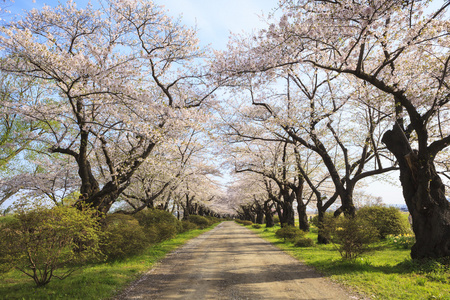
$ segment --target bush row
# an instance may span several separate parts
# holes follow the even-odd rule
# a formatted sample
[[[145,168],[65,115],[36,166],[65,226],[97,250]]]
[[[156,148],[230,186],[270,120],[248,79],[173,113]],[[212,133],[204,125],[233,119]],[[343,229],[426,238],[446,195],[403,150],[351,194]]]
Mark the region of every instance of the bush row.
[[[118,213],[99,218],[94,210],[87,208],[81,210],[71,207],[61,206],[50,208],[41,207],[19,212],[0,221],[0,272],[6,272],[13,268],[18,269],[33,279],[38,286],[46,285],[54,276],[61,279],[68,276],[77,268],[83,264],[101,259],[113,260],[123,258],[140,253],[150,245],[172,238],[178,233],[194,229],[207,227],[218,222],[217,218],[190,215],[189,221],[179,221],[170,212],[153,209],[144,210],[132,216]]]
[[[396,246],[406,248],[411,247],[414,242],[410,226],[406,218],[403,218],[400,211],[395,208],[384,207],[380,206],[362,207],[357,213],[355,217],[351,218],[347,218],[343,216],[336,218],[330,213],[325,214],[323,227],[320,229],[322,234],[330,241],[336,244],[341,256],[346,259],[354,259],[370,249],[370,244],[378,241],[387,239]],[[305,233],[299,229],[291,226],[286,226],[275,232],[276,236],[286,242],[290,242],[299,247],[309,247],[314,245],[314,241],[305,237]],[[313,226],[319,227],[317,216],[312,219]]]
[[[249,226],[253,224],[251,221],[245,220],[235,219],[234,221],[237,223],[247,226]]]

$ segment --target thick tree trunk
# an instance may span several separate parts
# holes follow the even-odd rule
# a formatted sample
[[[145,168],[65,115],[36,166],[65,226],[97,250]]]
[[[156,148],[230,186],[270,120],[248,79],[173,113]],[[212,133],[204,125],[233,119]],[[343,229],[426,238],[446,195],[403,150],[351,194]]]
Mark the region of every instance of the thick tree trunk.
[[[329,234],[328,235],[324,225],[325,210],[323,209],[321,205],[319,206],[318,204],[318,243],[321,244],[326,244],[330,243],[330,239]]]
[[[272,209],[272,205],[269,206],[267,200],[264,204],[264,212],[265,216],[266,228],[273,227],[274,225],[273,213],[271,209]]]
[[[288,226],[295,226],[295,222],[294,211],[293,207],[292,202],[287,201],[283,201],[282,204],[282,210],[283,220],[280,219],[281,226],[283,227],[287,225]]]
[[[280,221],[280,226],[282,223],[283,216],[282,212],[282,208],[281,203],[276,203],[276,206],[275,206],[278,217]]]
[[[264,224],[264,214],[262,210],[258,210],[256,213],[256,224]]]
[[[298,203],[297,209],[299,220],[299,227],[302,231],[309,232],[310,227],[309,225],[308,218],[306,210],[307,206],[303,204],[303,202],[302,201],[297,199],[297,203]]]
[[[400,180],[402,187],[405,201],[413,220],[413,230],[416,237],[416,241],[411,250],[411,257],[414,259],[427,258],[434,258],[450,256],[450,204],[445,195],[445,187],[437,173],[434,166],[433,157],[427,154],[427,149],[421,149],[421,153],[416,151],[412,151],[408,142],[401,128],[397,124],[393,129],[385,133],[382,140],[390,151],[393,153],[398,161],[400,170]]]

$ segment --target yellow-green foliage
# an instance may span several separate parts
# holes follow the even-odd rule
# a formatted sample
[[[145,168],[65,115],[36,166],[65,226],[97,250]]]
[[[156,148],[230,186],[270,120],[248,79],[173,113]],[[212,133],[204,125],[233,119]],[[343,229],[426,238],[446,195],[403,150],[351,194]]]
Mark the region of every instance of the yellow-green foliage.
[[[376,241],[377,241],[379,234],[377,229],[367,220],[360,217],[347,218],[342,216],[335,219],[329,219],[326,226],[330,230],[333,243],[338,244],[338,248],[342,257],[346,259],[354,259],[369,249],[368,245]]]
[[[278,238],[282,239],[285,241],[289,241],[293,242],[296,240],[297,240],[305,235],[305,232],[304,232],[298,228],[297,228],[293,226],[286,226],[276,231],[275,234]]]
[[[401,213],[398,209],[393,207],[373,206],[360,208],[357,213],[359,217],[366,220],[374,227],[378,230],[380,238],[385,239],[389,235],[397,235],[406,234],[408,231],[409,224],[403,219]]]
[[[37,207],[31,210],[18,212],[13,218],[0,225],[0,264],[3,271],[15,268],[32,278],[39,287],[45,285],[54,277],[63,279],[72,273],[77,265],[99,256],[99,235],[100,231],[97,220],[94,216],[94,211],[90,209],[80,210],[71,207],[61,206],[50,208]],[[64,271],[58,271],[65,267]]]
[[[189,221],[195,224],[200,228],[203,229],[211,225],[210,221],[205,217],[197,215],[190,215],[189,217]]]
[[[154,243],[166,240],[175,237],[177,233],[182,231],[182,226],[181,222],[176,219],[171,213],[163,210],[153,209],[148,209],[139,212],[135,216],[141,226],[143,226],[146,234],[150,242]]]
[[[137,219],[131,216],[118,213],[120,214],[112,214],[107,216],[102,220],[103,226],[103,234],[101,244],[102,252],[107,255],[108,259],[120,259],[132,255],[138,254],[149,245],[149,241],[144,231],[144,229],[139,223]]]

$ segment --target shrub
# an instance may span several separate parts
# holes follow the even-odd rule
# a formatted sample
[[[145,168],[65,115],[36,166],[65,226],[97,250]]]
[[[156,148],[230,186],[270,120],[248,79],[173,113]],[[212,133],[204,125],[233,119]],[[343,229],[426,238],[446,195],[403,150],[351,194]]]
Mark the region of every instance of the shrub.
[[[291,226],[286,226],[276,231],[275,234],[277,237],[284,240],[284,242],[289,241],[294,241],[304,236],[305,234],[305,232],[304,232],[298,228]]]
[[[280,224],[280,219],[278,215],[277,215],[273,217],[274,224]]]
[[[103,227],[104,234],[101,243],[102,252],[107,255],[108,259],[121,259],[133,255],[138,254],[144,250],[149,244],[147,236],[144,231],[144,227],[140,226],[138,220],[129,215],[119,213],[117,214],[112,214],[105,217],[103,221],[104,226]]]
[[[197,215],[190,215],[189,217],[189,221],[195,224],[200,228],[203,229],[211,225],[210,219],[209,221],[206,217],[205,217]]]
[[[328,212],[325,212],[322,227],[319,227],[319,224],[318,215],[315,215],[312,219],[311,223],[316,227],[318,228],[318,231],[319,235],[322,239],[321,243],[328,243],[331,238],[331,234],[330,229],[331,229],[330,224],[334,222],[335,218],[332,213]]]
[[[330,229],[332,241],[334,243],[339,244],[339,251],[342,257],[346,259],[354,259],[363,253],[368,251],[368,245],[376,241],[379,234],[376,228],[371,225],[371,223],[366,220],[359,217],[350,218],[340,217],[330,222],[325,225]]]
[[[304,237],[302,237],[295,240],[294,245],[296,247],[310,247],[314,246],[314,241],[310,238]]]
[[[378,230],[380,239],[385,239],[389,235],[398,235],[407,233],[408,225],[402,217],[401,212],[397,209],[393,207],[374,206],[362,207],[364,208],[359,209],[357,213],[359,217],[365,219],[374,227]]]
[[[209,226],[213,225],[222,221],[221,219],[216,217],[211,216],[207,216],[204,218],[207,218],[209,222]]]
[[[43,286],[49,283],[53,277],[64,279],[77,269],[85,262],[100,257],[99,240],[100,229],[97,220],[94,216],[94,211],[90,209],[79,210],[72,207],[59,206],[51,208],[38,207],[31,210],[19,211],[14,218],[2,223],[0,227],[0,261],[2,272],[14,267],[33,279],[37,286]]]
[[[259,224],[253,224],[252,227],[256,229],[260,229],[262,226]]]
[[[253,224],[251,221],[245,220],[240,223],[245,226],[249,226]]]
[[[163,210],[155,209],[149,209],[138,212],[135,216],[141,226],[143,226],[147,236],[150,242],[154,243],[159,242],[175,237],[177,233],[183,230],[181,222],[176,219],[171,213]]]
[[[194,223],[187,220],[184,220],[181,222],[182,226],[182,232],[186,232],[192,230],[198,229],[198,226]]]

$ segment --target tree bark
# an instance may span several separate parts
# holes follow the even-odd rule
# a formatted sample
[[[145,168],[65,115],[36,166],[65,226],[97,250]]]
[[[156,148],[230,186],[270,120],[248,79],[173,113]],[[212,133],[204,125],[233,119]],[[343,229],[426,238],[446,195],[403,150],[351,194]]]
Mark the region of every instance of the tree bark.
[[[300,202],[297,198],[298,207],[297,205],[297,209],[299,218],[299,227],[302,231],[309,232],[310,227],[309,225],[308,218],[306,210],[307,206],[303,204],[303,203],[300,199]]]
[[[266,226],[266,228],[269,228],[274,226],[274,222],[272,208],[273,204],[269,205],[269,201],[265,201],[264,204],[264,211]]]
[[[321,208],[319,209],[318,210],[318,243],[321,244],[329,244],[330,242],[330,238],[325,229],[324,223],[325,211],[325,210]]]
[[[403,131],[397,123],[393,129],[386,132],[383,137],[382,141],[394,155],[398,161],[400,169],[400,180],[402,187],[405,201],[413,221],[413,230],[416,237],[416,241],[411,250],[411,257],[414,259],[427,258],[434,258],[450,256],[450,204],[445,195],[445,187],[435,169],[433,158],[424,147],[418,151],[412,151],[407,139]]]

